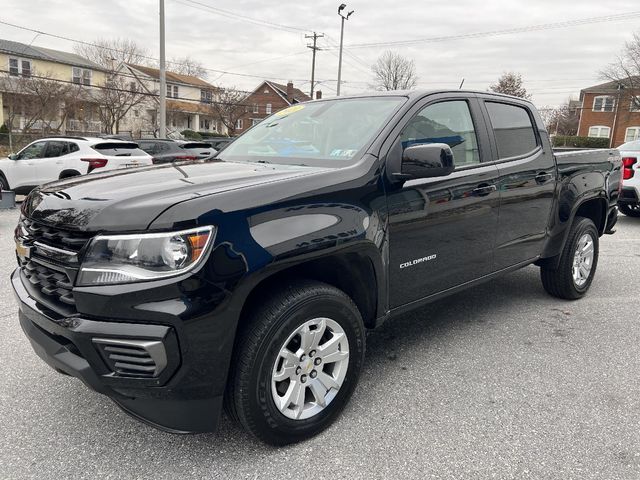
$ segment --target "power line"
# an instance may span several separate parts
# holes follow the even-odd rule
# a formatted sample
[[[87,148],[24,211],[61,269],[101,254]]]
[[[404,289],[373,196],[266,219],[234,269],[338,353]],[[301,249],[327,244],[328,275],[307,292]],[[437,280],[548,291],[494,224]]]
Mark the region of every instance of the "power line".
[[[640,17],[640,11],[634,11],[621,14],[577,19],[551,23],[533,25],[499,30],[435,37],[430,37],[415,39],[384,42],[375,42],[346,45],[345,48],[368,48],[384,46],[405,46],[426,43],[432,43],[463,39],[470,39],[514,34],[564,28],[599,23],[627,20]]]
[[[196,0],[174,0],[175,2],[201,10],[205,9],[213,13],[223,16],[247,22],[293,33],[301,32],[306,33],[312,30],[310,29],[305,29],[294,26],[282,24],[261,19],[257,19],[252,17],[216,7],[207,4]]]

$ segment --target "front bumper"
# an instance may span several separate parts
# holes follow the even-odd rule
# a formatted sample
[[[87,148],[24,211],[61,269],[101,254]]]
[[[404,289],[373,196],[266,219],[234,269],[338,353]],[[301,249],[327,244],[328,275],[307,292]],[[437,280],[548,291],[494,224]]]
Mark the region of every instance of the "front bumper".
[[[11,278],[14,292],[19,302],[19,320],[22,328],[38,356],[55,369],[80,379],[90,388],[111,398],[128,413],[147,423],[164,430],[175,432],[197,432],[212,431],[216,429],[222,407],[222,395],[207,395],[197,394],[180,380],[185,378],[181,373],[185,367],[175,329],[167,325],[113,321],[98,321],[76,316],[65,318],[57,315],[35,300],[30,294],[20,269],[16,269]],[[123,339],[144,342],[160,342],[164,348],[166,361],[161,372],[153,377],[137,378],[119,374],[96,342],[96,338],[103,341]]]

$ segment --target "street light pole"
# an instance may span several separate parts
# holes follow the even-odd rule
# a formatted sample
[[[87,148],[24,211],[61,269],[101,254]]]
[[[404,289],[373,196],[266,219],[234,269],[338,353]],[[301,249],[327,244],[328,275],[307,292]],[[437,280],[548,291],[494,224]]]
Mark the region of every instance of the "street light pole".
[[[346,8],[346,4],[341,4],[338,8],[338,14],[341,18],[341,33],[340,38],[339,59],[338,72],[337,87],[336,91],[338,96],[340,96],[341,82],[342,57],[343,53],[343,48],[344,26],[345,20],[348,20],[350,16],[354,13],[354,10],[348,12],[345,17],[342,12]]]
[[[166,136],[166,78],[165,55],[165,23],[164,0],[159,0],[160,18],[160,48],[159,71],[160,88],[159,97],[159,137],[164,139]]]

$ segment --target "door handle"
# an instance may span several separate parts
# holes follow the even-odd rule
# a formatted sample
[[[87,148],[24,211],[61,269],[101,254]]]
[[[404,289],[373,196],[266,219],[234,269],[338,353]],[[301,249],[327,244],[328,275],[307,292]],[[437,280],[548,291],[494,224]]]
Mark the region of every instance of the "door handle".
[[[538,184],[543,184],[549,181],[553,178],[552,174],[544,172],[541,172],[536,175],[535,180]]]
[[[492,193],[493,192],[497,191],[497,189],[496,185],[482,184],[472,190],[472,194],[475,196],[486,196]]]

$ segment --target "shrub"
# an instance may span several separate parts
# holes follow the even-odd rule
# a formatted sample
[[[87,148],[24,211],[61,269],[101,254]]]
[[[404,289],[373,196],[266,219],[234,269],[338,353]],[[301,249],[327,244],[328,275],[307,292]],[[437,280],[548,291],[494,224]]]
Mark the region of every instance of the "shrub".
[[[560,147],[583,148],[609,148],[609,144],[610,140],[607,138],[595,137],[565,136],[560,135],[552,137],[553,147]]]
[[[202,138],[203,137],[199,133],[192,130],[186,129],[188,130],[184,130],[180,133],[187,139],[192,140],[201,140]]]
[[[228,136],[217,132],[200,132],[202,138],[218,138],[222,137],[224,138],[228,138]]]

